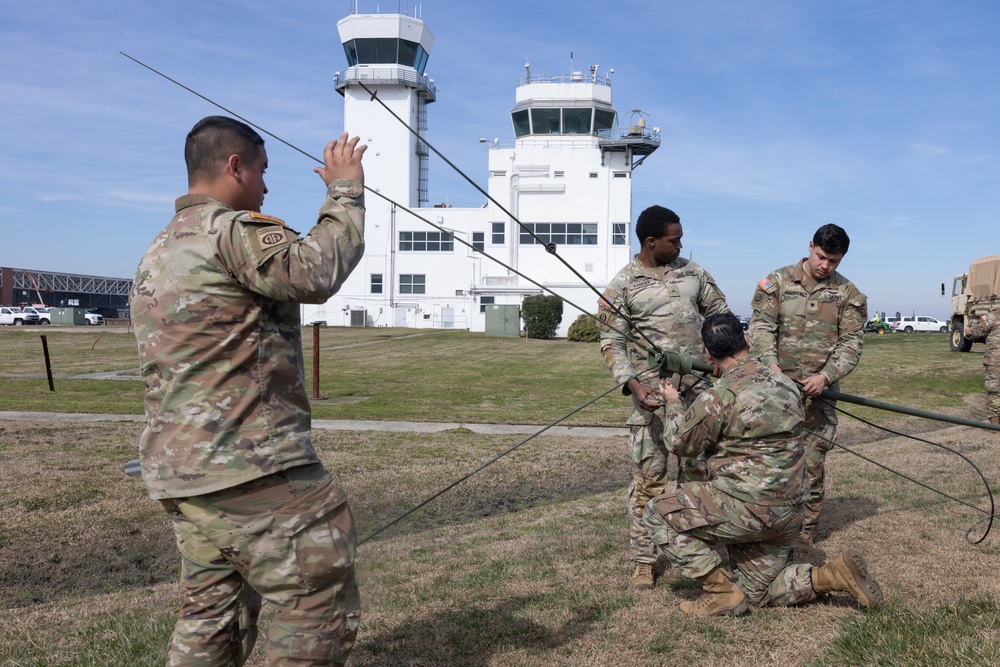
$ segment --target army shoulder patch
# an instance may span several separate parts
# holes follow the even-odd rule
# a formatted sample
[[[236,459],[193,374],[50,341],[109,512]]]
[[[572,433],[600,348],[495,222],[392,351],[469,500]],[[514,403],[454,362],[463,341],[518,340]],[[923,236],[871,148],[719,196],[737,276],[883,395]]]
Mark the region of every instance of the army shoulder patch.
[[[283,220],[263,213],[250,211],[247,215],[248,221],[257,222],[268,224],[275,224],[280,225],[283,227],[287,226]]]
[[[757,285],[762,290],[766,291],[770,291],[774,289],[774,284],[769,279],[765,277],[765,278],[759,281]]]

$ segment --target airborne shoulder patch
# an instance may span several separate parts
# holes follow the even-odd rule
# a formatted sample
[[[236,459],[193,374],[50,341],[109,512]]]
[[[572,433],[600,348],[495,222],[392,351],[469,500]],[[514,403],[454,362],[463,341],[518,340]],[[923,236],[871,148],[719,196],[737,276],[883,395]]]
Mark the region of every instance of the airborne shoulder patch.
[[[283,227],[287,226],[285,222],[279,218],[258,212],[250,211],[247,216],[248,221],[258,222],[268,224],[277,224]]]

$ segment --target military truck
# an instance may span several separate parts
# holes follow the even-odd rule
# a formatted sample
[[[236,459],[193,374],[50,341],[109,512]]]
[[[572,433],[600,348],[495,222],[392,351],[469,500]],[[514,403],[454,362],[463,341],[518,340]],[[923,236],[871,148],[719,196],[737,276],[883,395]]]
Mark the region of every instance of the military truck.
[[[952,351],[970,352],[974,342],[983,342],[983,340],[966,338],[964,331],[966,325],[990,311],[1000,307],[1000,255],[991,255],[974,260],[970,266],[969,271],[954,278],[950,303],[950,319],[951,323],[950,346]],[[945,295],[945,285],[942,283],[942,295]]]

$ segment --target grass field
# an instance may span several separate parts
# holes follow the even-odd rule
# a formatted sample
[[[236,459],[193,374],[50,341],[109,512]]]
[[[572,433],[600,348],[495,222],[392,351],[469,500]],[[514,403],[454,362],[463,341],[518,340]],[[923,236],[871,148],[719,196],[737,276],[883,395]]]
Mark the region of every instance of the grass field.
[[[837,449],[829,457],[830,490],[816,548],[795,554],[797,560],[816,563],[850,545],[862,551],[889,596],[885,609],[862,614],[848,598],[837,596],[801,608],[756,610],[744,618],[697,620],[679,614],[677,602],[697,596],[696,588],[667,569],[652,592],[629,591],[623,499],[631,468],[623,438],[539,437],[360,547],[358,567],[364,606],[362,629],[351,665],[473,666],[610,665],[803,665],[1000,665],[1000,585],[995,573],[1000,553],[996,536],[971,546],[964,535],[983,515]],[[124,461],[135,456],[140,423],[0,421],[0,656],[0,665],[161,666],[179,596],[177,560],[167,519],[137,481],[120,474]],[[322,329],[322,400],[315,404],[316,417],[545,424],[612,386],[594,344],[487,338],[468,332]],[[459,430],[434,434],[315,431],[320,456],[349,493],[362,538],[522,438]],[[58,377],[53,395],[39,375],[40,333],[47,334],[55,373],[64,376],[103,372],[135,372],[135,342],[131,334],[0,329],[0,409],[139,414],[142,394],[138,381]],[[971,354],[950,353],[943,334],[869,337],[860,367],[841,387],[847,393],[978,419],[983,417],[981,347]],[[983,509],[986,505],[979,480],[960,458],[924,444],[888,435],[843,416],[838,439],[847,447]],[[1000,434],[859,409],[865,416],[963,451],[994,481],[1000,474]],[[621,426],[626,415],[626,401],[616,393],[575,416],[571,423]],[[345,396],[368,397],[355,403],[337,403]],[[263,665],[259,651],[249,664]]]

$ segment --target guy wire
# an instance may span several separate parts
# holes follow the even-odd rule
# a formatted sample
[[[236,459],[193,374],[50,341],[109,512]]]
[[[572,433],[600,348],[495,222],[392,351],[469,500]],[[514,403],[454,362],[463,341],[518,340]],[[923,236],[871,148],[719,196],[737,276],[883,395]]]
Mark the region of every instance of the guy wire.
[[[824,399],[819,399],[836,410],[865,424],[890,434],[910,439],[940,448],[960,457],[972,467],[980,478],[987,493],[990,509],[985,510],[930,486],[918,480],[878,462],[849,448],[812,431],[807,432],[827,442],[885,470],[951,500],[955,501],[987,516],[970,527],[966,533],[965,539],[972,544],[979,544],[984,541],[991,531],[993,520],[996,516],[994,497],[990,486],[984,474],[978,466],[964,454],[950,447],[917,436],[896,431],[887,427],[881,426],[832,404]],[[977,540],[971,540],[970,536],[973,529],[984,521],[988,522],[983,535]]]
[[[636,376],[633,377],[611,388],[537,431],[518,443],[492,458],[477,468],[451,483],[409,510],[359,540],[357,544],[359,546],[407,517],[458,485],[519,448],[536,437],[573,415],[618,389]]]
[[[434,223],[365,184],[364,189],[445,234],[454,240],[485,257],[573,307],[597,322],[610,328],[644,350],[650,351],[627,331],[623,331],[609,323],[603,323],[592,313],[521,272],[457,236],[449,230]],[[118,51],[121,55],[251,126],[323,166],[323,161],[250,120],[124,52]],[[390,110],[382,101],[378,100],[394,117],[431,148],[454,169],[481,192],[484,192],[459,169]],[[657,351],[662,352],[634,323],[628,315],[613,304],[609,303],[619,315]],[[546,245],[547,250],[565,264],[592,290],[603,298],[600,292]],[[520,226],[525,227],[519,220],[490,198],[498,206]],[[525,228],[527,232],[537,239],[539,238]],[[370,90],[362,85],[365,90],[371,94]],[[373,93],[373,99],[377,99]]]

